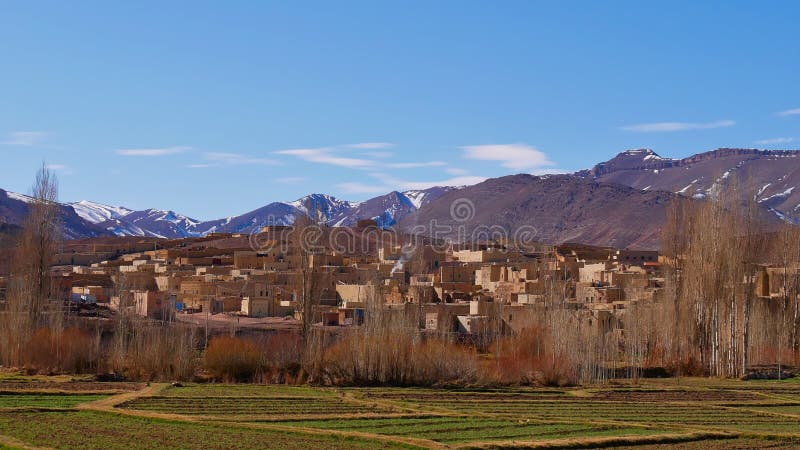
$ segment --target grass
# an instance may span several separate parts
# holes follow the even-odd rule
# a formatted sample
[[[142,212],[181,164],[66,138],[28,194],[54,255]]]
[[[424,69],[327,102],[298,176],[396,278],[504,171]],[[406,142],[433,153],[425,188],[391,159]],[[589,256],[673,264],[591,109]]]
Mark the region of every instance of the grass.
[[[98,448],[330,448],[467,447],[518,448],[536,444],[566,447],[650,446],[668,448],[797,448],[800,444],[800,383],[686,379],[682,380],[650,380],[568,389],[499,388],[495,389],[333,388],[215,384],[166,387],[155,385],[146,392],[108,398],[104,407],[77,405],[106,397],[101,395],[45,395],[36,392],[0,394],[0,434],[32,446]],[[18,408],[63,408],[59,410],[26,410]]]
[[[199,397],[232,397],[236,398],[259,397],[273,397],[277,396],[286,397],[323,397],[336,395],[335,391],[331,389],[325,389],[302,386],[290,386],[235,384],[188,384],[181,387],[170,387],[161,394],[166,397],[188,398]]]
[[[8,408],[72,408],[79,404],[102,399],[108,397],[107,395],[85,394],[72,395],[54,394],[40,394],[0,393],[0,410]]]
[[[372,404],[358,404],[334,397],[217,397],[190,397],[184,398],[160,397],[144,397],[119,405],[124,408],[140,410],[191,415],[249,416],[258,415],[270,416],[324,414],[342,414],[389,413],[395,411]]]
[[[540,440],[578,436],[582,437],[612,435],[653,434],[654,430],[633,427],[537,422],[523,422],[507,420],[497,420],[467,417],[436,417],[430,418],[386,419],[361,419],[330,421],[291,421],[281,423],[288,426],[307,427],[335,430],[355,430],[382,435],[418,437],[444,443],[468,442],[482,440],[515,439],[520,438]]]
[[[46,412],[0,413],[0,429],[2,433],[35,446],[45,446],[60,449],[171,449],[175,448],[200,449],[295,448],[374,448],[378,446],[385,448],[402,448],[402,445],[384,444],[379,445],[369,440],[335,436],[314,435],[262,429],[242,428],[229,425],[224,426],[209,424],[161,420],[90,411],[73,412]]]

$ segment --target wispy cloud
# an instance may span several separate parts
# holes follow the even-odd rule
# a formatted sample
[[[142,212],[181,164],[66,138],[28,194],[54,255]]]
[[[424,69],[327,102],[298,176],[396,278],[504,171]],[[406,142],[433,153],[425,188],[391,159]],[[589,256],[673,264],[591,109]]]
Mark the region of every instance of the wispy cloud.
[[[447,163],[440,161],[432,161],[430,162],[409,162],[391,163],[387,163],[382,166],[387,168],[400,169],[406,169],[428,167],[432,167],[443,166]]]
[[[181,153],[185,152],[191,149],[191,147],[185,146],[173,146],[173,147],[133,149],[120,149],[116,150],[116,153],[123,156],[162,156]]]
[[[800,108],[796,108],[792,109],[786,110],[775,113],[779,116],[785,116],[800,115]]]
[[[370,150],[385,149],[389,148],[394,147],[394,144],[386,142],[365,142],[361,143],[349,144],[342,146],[343,147],[353,149],[366,150]]]
[[[703,123],[677,122],[665,122],[647,123],[623,126],[619,128],[624,131],[641,132],[645,133],[652,132],[669,132],[712,129],[734,126],[736,122],[732,120],[718,120],[718,121]]]
[[[308,162],[326,164],[354,169],[408,169],[445,166],[447,163],[440,161],[403,161],[397,162],[385,160],[393,156],[391,152],[359,152],[355,154],[346,150],[350,148],[381,148],[393,145],[386,143],[364,143],[362,144],[351,144],[344,146],[290,149],[274,151],[273,154],[293,156]]]
[[[459,168],[447,168],[446,167],[445,172],[451,175],[465,175],[469,172],[467,170]]]
[[[392,157],[394,153],[388,152],[364,152],[363,155],[371,157],[380,159]]]
[[[490,145],[477,145],[460,147],[464,152],[464,156],[469,159],[492,161],[499,161],[503,167],[517,170],[530,169],[552,166],[553,162],[548,159],[547,155],[533,147],[526,144],[492,144]]]
[[[373,161],[361,158],[344,157],[335,155],[330,148],[309,148],[305,149],[296,149],[280,150],[273,153],[279,154],[295,156],[306,161],[352,168],[363,168],[372,166],[374,163]]]
[[[795,141],[795,138],[791,137],[779,137],[775,138],[765,139],[754,141],[756,144],[763,145],[785,144]]]
[[[74,174],[74,171],[68,166],[64,164],[46,164],[45,167],[46,168],[52,171],[62,173],[60,174],[66,175],[70,175]]]
[[[477,184],[486,180],[486,177],[476,176],[462,176],[430,181],[418,181],[395,178],[382,173],[372,173],[372,177],[382,181],[379,183],[370,183],[350,182],[340,183],[335,186],[344,193],[365,194],[385,193],[394,190],[419,190],[426,189],[437,186],[460,186]]]
[[[52,133],[41,131],[14,131],[9,133],[4,141],[0,142],[1,145],[30,147],[42,144]]]
[[[264,165],[276,165],[280,163],[272,159],[255,157],[237,153],[219,152],[208,152],[204,154],[205,159],[212,162],[228,165],[249,165],[253,164]]]

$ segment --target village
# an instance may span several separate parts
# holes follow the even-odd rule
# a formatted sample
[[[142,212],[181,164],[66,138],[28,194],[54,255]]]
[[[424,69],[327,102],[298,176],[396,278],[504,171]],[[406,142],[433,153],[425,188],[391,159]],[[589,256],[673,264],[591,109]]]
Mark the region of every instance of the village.
[[[259,329],[295,327],[302,316],[303,272],[318,274],[317,286],[305,295],[314,296],[311,323],[329,328],[361,325],[369,302],[377,302],[384,308],[416,316],[421,329],[446,333],[479,334],[498,313],[509,330],[519,330],[558,285],[561,306],[585,315],[589,324],[618,330],[628,304],[654,299],[660,288],[658,252],[610,249],[576,245],[550,247],[531,253],[489,244],[475,244],[436,249],[431,245],[421,245],[413,259],[402,264],[405,255],[401,245],[393,244],[358,253],[316,252],[303,260],[297,256],[297,245],[288,243],[261,251],[252,249],[247,235],[217,234],[187,246],[162,249],[149,241],[100,244],[58,255],[57,278],[60,291],[72,304],[97,306],[115,312],[124,307],[138,315],[161,321],[188,321],[214,328],[235,323],[237,327]],[[388,236],[371,221],[363,221],[352,230]],[[288,227],[265,227],[262,232],[275,237],[292,229]]]
[[[342,252],[319,246],[305,253],[293,237],[297,230],[286,226],[265,226],[259,233],[260,244],[269,244],[254,250],[252,235],[218,233],[202,238],[169,241],[125,239],[109,242],[68,244],[58,255],[52,276],[65,303],[86,317],[108,317],[122,311],[157,321],[194,323],[208,332],[298,330],[305,319],[311,326],[331,329],[361,326],[370,306],[402,315],[425,331],[464,337],[479,337],[490,332],[514,333],[522,331],[545,307],[567,309],[582,318],[579,322],[600,331],[623,333],[626,312],[639,302],[659,302],[664,283],[661,267],[664,259],[657,251],[607,248],[576,244],[542,246],[524,251],[495,243],[448,244],[416,243],[411,253],[396,232],[379,229],[374,221],[364,220],[355,228],[328,228],[330,237],[339,231],[360,244]],[[781,297],[787,281],[781,268],[762,267],[755,278],[757,297]],[[0,277],[0,302],[5,298],[6,280]]]

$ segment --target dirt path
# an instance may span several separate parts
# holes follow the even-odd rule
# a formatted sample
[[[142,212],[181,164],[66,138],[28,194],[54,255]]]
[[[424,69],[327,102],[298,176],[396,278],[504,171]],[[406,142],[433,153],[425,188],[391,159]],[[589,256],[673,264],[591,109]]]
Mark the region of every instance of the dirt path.
[[[169,384],[163,383],[155,383],[140,390],[127,392],[112,396],[102,399],[77,405],[75,409],[86,410],[93,410],[104,411],[114,408],[122,403],[142,397],[157,395],[169,386]]]
[[[170,385],[162,383],[151,385],[138,391],[126,392],[103,399],[78,405],[76,409],[96,411],[147,418],[211,424],[223,427],[259,429],[309,435],[323,435],[362,439],[380,444],[397,444],[427,449],[523,447],[533,448],[594,447],[609,447],[625,445],[665,444],[706,440],[728,439],[740,437],[742,433],[719,429],[712,425],[693,425],[656,423],[645,421],[627,421],[599,418],[539,417],[533,410],[524,417],[532,422],[553,423],[578,423],[588,425],[609,425],[627,427],[658,428],[665,432],[652,434],[537,440],[477,441],[454,444],[445,444],[428,439],[405,436],[397,436],[350,430],[337,430],[261,422],[247,422],[246,418],[180,414],[120,408],[121,404],[138,398],[158,395]],[[395,400],[363,397],[353,392],[342,392],[339,397],[345,402],[367,406],[378,406],[386,408],[389,416],[406,415],[448,416],[453,417],[465,416],[504,419],[514,419],[508,415],[473,411],[466,413],[443,406],[434,408],[409,404]],[[665,403],[707,410],[738,410],[760,415],[799,418],[793,414],[752,410],[745,406],[710,405],[691,401],[674,401]],[[14,447],[32,448],[13,439],[0,436],[0,443]],[[784,435],[797,438],[797,434],[773,433],[749,433],[767,438]],[[581,398],[588,395],[588,391],[578,391],[573,397]],[[376,414],[381,417],[388,414]]]
[[[188,422],[198,422],[215,424],[226,427],[262,429],[302,434],[319,435],[336,435],[344,437],[352,437],[373,441],[409,445],[421,448],[437,449],[446,447],[441,444],[424,439],[383,435],[353,431],[327,430],[311,428],[276,425],[265,423],[249,423],[233,421],[215,421],[213,416],[193,415],[189,416],[180,414],[137,410],[117,407],[124,403],[139,398],[157,395],[170,386],[165,383],[151,385],[139,391],[128,392],[103,399],[78,405],[75,409],[96,411],[147,418],[173,420]]]

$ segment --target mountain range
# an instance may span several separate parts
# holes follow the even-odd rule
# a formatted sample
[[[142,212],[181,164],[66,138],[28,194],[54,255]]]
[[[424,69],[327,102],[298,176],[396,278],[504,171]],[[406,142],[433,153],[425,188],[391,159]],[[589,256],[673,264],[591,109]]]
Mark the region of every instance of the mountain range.
[[[83,201],[67,204],[85,221],[110,233],[121,236],[145,236],[171,238],[201,236],[214,232],[235,233],[248,233],[267,225],[289,225],[300,215],[314,215],[321,221],[332,226],[354,226],[358,220],[366,218],[375,220],[380,227],[392,227],[400,219],[424,206],[445,193],[457,188],[445,187],[435,187],[430,189],[401,192],[396,191],[361,202],[344,201],[325,194],[313,194],[291,202],[274,202],[238,216],[208,221],[199,221],[174,211],[153,209],[135,211],[124,207],[110,206],[88,201]]]
[[[249,232],[267,224],[290,225],[299,214],[311,214],[331,226],[351,226],[361,219],[374,219],[382,227],[410,228],[435,221],[440,224],[460,225],[469,233],[482,225],[498,225],[512,231],[524,225],[535,229],[537,239],[548,242],[573,242],[620,247],[655,248],[667,205],[671,199],[680,197],[698,201],[713,195],[715,190],[735,177],[771,215],[796,224],[800,215],[800,150],[787,151],[721,148],[680,159],[663,158],[649,149],[628,150],[591,168],[570,174],[538,176],[523,174],[490,179],[476,185],[463,187],[434,187],[429,189],[400,192],[396,191],[361,202],[346,201],[324,194],[313,194],[291,202],[274,202],[241,215],[207,221],[200,221],[171,210],[148,209],[139,211],[84,200],[60,205],[65,238],[73,238],[115,235],[173,238],[205,235],[214,232]],[[29,197],[0,189],[0,224],[7,228],[21,226]],[[450,210],[454,200],[468,199],[475,208],[467,222],[454,221]]]

